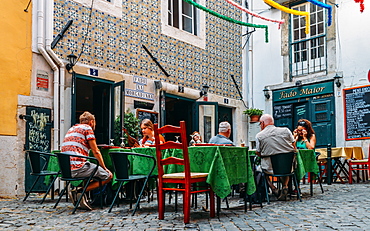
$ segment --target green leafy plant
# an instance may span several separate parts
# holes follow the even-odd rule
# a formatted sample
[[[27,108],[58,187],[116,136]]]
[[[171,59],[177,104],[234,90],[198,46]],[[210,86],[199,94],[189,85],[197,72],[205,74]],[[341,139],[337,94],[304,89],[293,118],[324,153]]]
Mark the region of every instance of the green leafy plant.
[[[124,120],[123,127],[128,130],[127,131],[130,136],[136,139],[138,138],[140,129],[140,119],[136,118],[136,116],[128,108],[124,116]],[[120,135],[121,133],[125,139],[125,146],[128,147],[128,138],[126,133],[122,131],[122,129],[120,126],[120,116],[117,116],[115,120],[114,127],[114,145],[119,146],[121,142]]]
[[[262,115],[264,110],[259,109],[255,108],[250,108],[244,111],[243,112],[243,113],[248,115],[251,116],[256,115],[260,116]]]

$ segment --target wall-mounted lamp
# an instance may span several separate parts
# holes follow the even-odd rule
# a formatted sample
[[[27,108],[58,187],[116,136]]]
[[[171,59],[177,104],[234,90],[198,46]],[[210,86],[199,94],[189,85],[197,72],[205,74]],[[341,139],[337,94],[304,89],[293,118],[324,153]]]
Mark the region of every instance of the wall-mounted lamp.
[[[338,75],[338,73],[335,73],[337,74],[332,78],[334,78],[334,82],[339,89],[341,86],[340,78],[341,80],[342,76]]]
[[[77,56],[72,53],[71,54],[67,56],[67,57],[69,61],[69,62],[66,66],[66,68],[68,72],[68,73],[72,74],[73,72],[73,68],[76,63],[77,59]]]
[[[267,99],[271,99],[270,98],[269,90],[266,86],[263,90],[265,98]]]
[[[204,96],[204,101],[208,101],[208,97],[207,93],[208,95],[209,86],[207,85],[203,85],[203,88],[200,92],[200,97]]]
[[[297,80],[295,83],[295,84],[297,87],[302,86],[302,81],[301,80]]]
[[[32,122],[33,121],[33,117],[30,115],[25,115],[21,114],[20,113],[19,118],[25,121]]]

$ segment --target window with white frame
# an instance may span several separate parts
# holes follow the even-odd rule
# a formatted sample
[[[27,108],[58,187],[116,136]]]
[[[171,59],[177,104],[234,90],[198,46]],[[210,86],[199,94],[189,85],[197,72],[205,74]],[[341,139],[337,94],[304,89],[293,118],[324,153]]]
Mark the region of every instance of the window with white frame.
[[[178,28],[178,29],[186,31],[192,34],[197,35],[197,24],[196,7],[182,0],[168,0],[168,25]]]
[[[118,18],[122,18],[122,0],[72,0],[85,6],[86,7],[91,7],[92,4],[93,6],[93,8],[99,11],[101,11]]]
[[[309,34],[305,34],[305,16],[292,15],[291,20],[291,56],[290,60],[291,66],[291,76],[296,76],[305,75],[316,72],[325,71],[327,67],[326,58],[326,34],[325,13],[325,9],[310,3],[305,3],[292,7],[292,9],[300,11],[306,11],[310,12],[310,30]]]
[[[205,31],[206,19],[205,21],[206,16],[205,12],[198,9],[192,5],[182,0],[161,0],[161,30],[162,34],[163,34],[182,41],[198,47],[204,49],[205,49],[206,39],[205,40],[206,35]],[[206,0],[196,0],[197,3],[201,5],[206,5]]]

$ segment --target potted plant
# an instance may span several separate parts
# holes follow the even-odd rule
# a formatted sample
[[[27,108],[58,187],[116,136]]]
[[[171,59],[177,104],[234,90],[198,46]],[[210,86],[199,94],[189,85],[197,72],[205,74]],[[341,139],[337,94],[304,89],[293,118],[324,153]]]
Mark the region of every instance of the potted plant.
[[[243,113],[248,115],[249,117],[250,115],[250,122],[258,122],[260,117],[263,113],[264,110],[259,109],[255,108],[250,108],[244,111],[243,112]]]
[[[128,108],[124,116],[124,121],[123,125],[129,135],[134,138],[137,139],[138,136],[140,131],[140,119],[136,118],[136,117],[130,110]],[[119,146],[121,142],[120,137],[121,139],[120,134],[122,134],[125,139],[124,141],[126,147],[129,147],[129,140],[127,135],[126,132],[122,132],[122,128],[120,126],[120,118],[119,114],[116,118],[114,126],[114,131],[115,135],[114,140],[114,145]]]

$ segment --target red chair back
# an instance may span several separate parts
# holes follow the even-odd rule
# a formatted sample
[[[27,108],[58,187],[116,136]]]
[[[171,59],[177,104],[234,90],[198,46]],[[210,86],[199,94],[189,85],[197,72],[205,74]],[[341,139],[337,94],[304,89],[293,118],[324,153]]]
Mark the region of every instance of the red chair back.
[[[163,174],[164,174],[163,167],[165,165],[173,164],[184,165],[185,175],[185,180],[190,180],[190,168],[188,150],[188,145],[186,131],[186,126],[185,121],[180,121],[180,127],[170,125],[166,125],[158,129],[158,124],[154,124],[154,136],[156,141],[160,141],[159,134],[171,133],[175,133],[180,135],[181,143],[177,143],[173,141],[168,141],[164,143],[155,142],[158,173],[159,183],[161,183]],[[182,149],[183,153],[183,159],[178,158],[174,157],[170,157],[163,159],[162,156],[162,151],[167,149]]]

